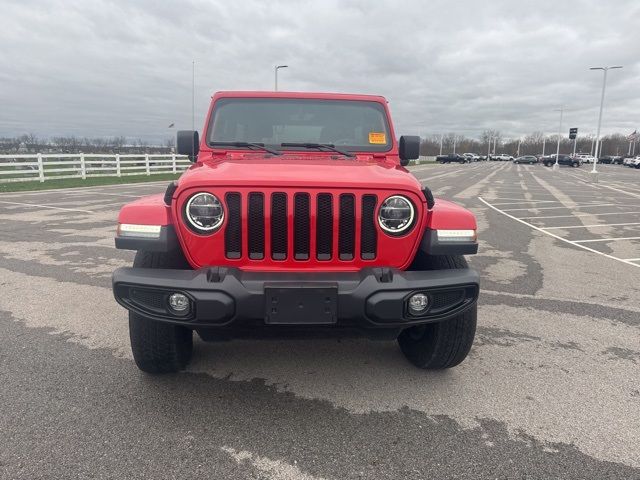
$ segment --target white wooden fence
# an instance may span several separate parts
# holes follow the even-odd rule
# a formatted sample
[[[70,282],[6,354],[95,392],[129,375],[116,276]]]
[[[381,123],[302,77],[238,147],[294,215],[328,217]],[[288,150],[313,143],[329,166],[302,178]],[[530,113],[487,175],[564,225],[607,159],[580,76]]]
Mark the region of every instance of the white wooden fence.
[[[435,162],[435,156],[420,156],[415,162],[415,164],[430,163]]]
[[[82,178],[112,176],[145,175],[175,173],[182,172],[191,164],[187,157],[173,154],[42,154],[18,154],[0,155],[0,183],[28,181],[43,181],[53,179]]]

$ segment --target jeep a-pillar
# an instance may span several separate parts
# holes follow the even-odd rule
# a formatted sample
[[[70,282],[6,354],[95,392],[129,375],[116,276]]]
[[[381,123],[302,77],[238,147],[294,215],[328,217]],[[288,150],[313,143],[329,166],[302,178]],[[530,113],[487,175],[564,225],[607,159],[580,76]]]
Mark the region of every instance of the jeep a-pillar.
[[[191,359],[194,330],[204,341],[265,334],[362,334],[375,338],[397,339],[403,354],[419,368],[438,369],[456,366],[466,357],[474,340],[479,282],[477,273],[468,268],[464,255],[477,253],[476,220],[472,213],[451,202],[437,199],[404,167],[419,154],[419,136],[404,136],[396,139],[386,100],[380,96],[273,92],[220,92],[213,96],[201,139],[195,131],[178,131],[177,153],[189,155],[193,165],[163,193],[142,198],[125,205],[119,213],[116,248],[137,250],[132,268],[120,268],[113,273],[114,298],[129,311],[130,339],[135,362],[142,371],[156,373],[182,370]]]

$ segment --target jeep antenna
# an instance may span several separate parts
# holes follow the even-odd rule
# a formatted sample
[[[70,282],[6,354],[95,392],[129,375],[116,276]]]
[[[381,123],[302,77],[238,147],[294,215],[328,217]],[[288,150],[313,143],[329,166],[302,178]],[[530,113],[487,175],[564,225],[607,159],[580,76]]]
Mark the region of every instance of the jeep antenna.
[[[192,117],[192,131],[195,131],[195,60],[192,60]],[[192,136],[192,148],[191,153],[195,152],[195,139],[193,134]]]

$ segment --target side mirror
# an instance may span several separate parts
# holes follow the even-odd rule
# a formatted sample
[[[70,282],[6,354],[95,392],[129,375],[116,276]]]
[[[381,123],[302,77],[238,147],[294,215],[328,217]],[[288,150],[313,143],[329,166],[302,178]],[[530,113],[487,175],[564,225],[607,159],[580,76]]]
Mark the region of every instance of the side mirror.
[[[399,140],[399,148],[400,164],[403,166],[407,166],[410,160],[414,160],[419,158],[420,142],[420,136],[401,136]]]
[[[199,135],[197,131],[185,130],[177,131],[177,153],[180,155],[187,155],[191,162],[195,162],[197,158],[199,150]]]

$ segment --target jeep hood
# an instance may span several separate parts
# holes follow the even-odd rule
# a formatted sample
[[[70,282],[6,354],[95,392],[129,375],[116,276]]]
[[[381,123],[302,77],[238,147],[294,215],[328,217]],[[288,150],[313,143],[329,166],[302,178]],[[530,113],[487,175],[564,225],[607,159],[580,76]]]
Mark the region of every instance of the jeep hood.
[[[357,159],[334,159],[328,155],[305,156],[284,155],[280,157],[267,157],[259,155],[253,158],[215,160],[196,163],[187,170],[179,180],[179,189],[216,186],[233,187],[259,187],[342,188],[346,189],[355,188],[398,190],[417,192],[422,188],[418,180],[403,167],[391,162]]]

